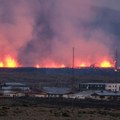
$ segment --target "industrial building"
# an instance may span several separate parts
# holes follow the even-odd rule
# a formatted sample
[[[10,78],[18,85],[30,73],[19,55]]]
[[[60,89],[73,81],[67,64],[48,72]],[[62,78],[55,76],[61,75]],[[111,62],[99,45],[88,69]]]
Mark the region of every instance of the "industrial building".
[[[18,97],[25,96],[26,93],[30,91],[30,87],[27,86],[27,85],[20,83],[10,82],[12,83],[2,83],[1,85],[0,94],[5,97],[16,97],[14,96]]]
[[[93,90],[101,90],[112,91],[116,92],[115,91],[119,92],[120,90],[120,83],[80,83],[79,85],[79,89],[80,91]]]
[[[30,90],[30,88],[26,85],[22,83],[10,82],[12,83],[4,83],[1,85],[1,89],[4,90],[17,90],[15,89],[19,90],[17,89],[25,91],[27,90]]]
[[[43,87],[44,94],[45,92],[48,96],[49,97],[63,97],[61,96],[66,95],[70,93],[71,93],[71,89],[66,87]]]
[[[101,100],[120,100],[120,92],[104,91],[97,91],[92,94],[91,93],[92,98],[91,96],[92,99]]]

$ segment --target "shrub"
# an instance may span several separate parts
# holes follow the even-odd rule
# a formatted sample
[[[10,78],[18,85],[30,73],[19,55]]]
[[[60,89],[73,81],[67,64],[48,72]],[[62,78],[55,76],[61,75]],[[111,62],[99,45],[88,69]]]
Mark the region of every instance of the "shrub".
[[[63,114],[62,112],[62,116],[67,117],[69,117],[69,114],[64,112]]]

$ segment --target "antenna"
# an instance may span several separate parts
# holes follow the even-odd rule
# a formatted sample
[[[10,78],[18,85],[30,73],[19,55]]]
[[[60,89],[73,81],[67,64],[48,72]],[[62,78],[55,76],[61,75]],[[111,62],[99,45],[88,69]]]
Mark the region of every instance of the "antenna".
[[[74,46],[73,49],[73,60],[72,67],[74,70]]]
[[[118,68],[118,54],[117,47],[115,51],[115,55],[114,66],[115,70],[119,69]]]
[[[75,53],[74,55],[75,50],[73,46],[73,56],[72,60],[73,58],[72,65],[72,89],[74,92],[74,86],[75,88],[74,82],[75,84],[75,73],[74,66],[75,68],[74,64],[75,60],[74,61]]]

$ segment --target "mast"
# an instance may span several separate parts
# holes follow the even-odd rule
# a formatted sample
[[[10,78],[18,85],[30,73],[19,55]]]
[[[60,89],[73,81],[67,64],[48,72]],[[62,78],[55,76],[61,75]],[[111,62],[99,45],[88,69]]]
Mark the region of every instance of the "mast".
[[[74,46],[73,49],[73,60],[72,67],[74,70]]]
[[[116,48],[115,52],[115,56],[114,65],[115,70],[119,69],[118,68],[118,52]]]
[[[75,53],[74,55],[75,50],[73,46],[73,56],[72,60],[73,58],[72,65],[72,90],[74,91],[75,84],[74,86],[75,82],[75,69],[74,71],[75,64],[74,66],[75,59],[74,61]]]

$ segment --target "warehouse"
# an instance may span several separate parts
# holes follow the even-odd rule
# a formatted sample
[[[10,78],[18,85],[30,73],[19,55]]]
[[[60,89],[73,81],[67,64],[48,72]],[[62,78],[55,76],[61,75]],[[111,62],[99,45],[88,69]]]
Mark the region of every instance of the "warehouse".
[[[97,91],[91,95],[93,99],[102,100],[120,100],[120,92],[104,91]]]
[[[1,85],[1,89],[4,90],[11,90],[15,91],[16,90],[29,91],[30,89],[28,86],[22,83],[11,82],[9,83],[4,83]]]
[[[14,96],[18,97],[25,96],[29,91],[30,93],[30,87],[27,86],[27,85],[20,83],[10,82],[12,83],[5,83],[1,84],[1,88],[0,92],[2,96],[7,97],[16,97]]]

